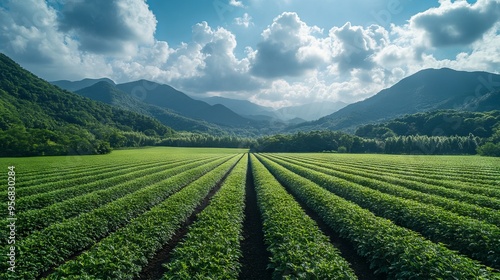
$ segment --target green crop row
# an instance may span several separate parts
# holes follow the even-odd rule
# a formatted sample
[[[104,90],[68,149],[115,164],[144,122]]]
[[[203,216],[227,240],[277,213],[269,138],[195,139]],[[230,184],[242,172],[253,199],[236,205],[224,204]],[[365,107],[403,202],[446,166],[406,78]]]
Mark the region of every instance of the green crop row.
[[[142,269],[160,248],[169,241],[183,222],[187,219],[215,185],[223,179],[224,175],[228,173],[241,157],[236,156],[202,176],[146,213],[134,219],[127,225],[95,245],[92,249],[59,267],[47,279],[60,279],[66,277],[71,278],[76,277],[90,279],[133,279],[138,276]]]
[[[251,159],[251,165],[257,197],[257,201],[262,215],[265,242],[271,255],[270,265],[273,269],[273,279],[357,279],[347,261],[341,257],[339,251],[329,242],[329,238],[322,233],[317,225],[304,211],[294,199],[252,154]]]
[[[104,156],[81,156],[77,155],[48,157],[14,158],[2,161],[6,164],[15,165],[18,175],[22,177],[17,186],[19,189],[49,182],[56,180],[67,180],[67,175],[78,172],[102,169],[106,169],[112,167],[127,167],[133,165],[166,162],[170,162],[178,160],[187,160],[196,157],[205,157],[222,156],[237,153],[228,149],[196,149],[157,147],[154,148],[138,149],[120,150],[116,150],[112,153]],[[29,182],[36,178],[37,181]]]
[[[163,181],[144,187],[138,191],[123,197],[94,210],[71,219],[65,220],[60,223],[53,224],[41,231],[35,232],[26,238],[16,243],[19,255],[16,259],[16,274],[7,272],[7,254],[0,255],[0,279],[32,279],[54,266],[59,264],[76,253],[86,249],[93,244],[126,224],[132,219],[147,211],[164,200],[168,197],[182,188],[234,156],[220,159],[173,176]],[[140,186],[140,181],[134,183]]]
[[[165,265],[167,272],[163,278],[168,279],[237,279],[241,268],[239,260],[242,255],[240,245],[244,216],[246,175],[248,163],[248,155],[245,155],[226,180],[219,191],[212,199],[210,203],[197,217],[196,222],[189,227],[185,240],[174,249],[170,262]]]
[[[435,165],[428,164],[428,167],[421,164],[417,165],[412,165],[408,163],[408,158],[404,158],[407,161],[395,160],[390,164],[384,164],[379,160],[372,160],[373,164],[367,159],[357,162],[341,161],[332,157],[316,156],[313,160],[320,160],[330,164],[342,166],[349,166],[360,169],[359,168],[378,171],[386,173],[388,172],[399,177],[405,177],[425,183],[456,189],[456,181],[462,188],[468,188],[472,191],[481,191],[485,189],[489,189],[492,183],[498,182],[498,174],[488,170],[486,174],[480,173],[483,172],[480,167],[474,167],[473,171],[467,171],[462,169],[451,171],[442,168],[442,161]],[[311,158],[307,154],[304,158]],[[425,163],[429,163],[427,157]]]
[[[20,181],[19,188],[20,195],[25,196],[44,191],[43,188],[48,185],[48,186],[52,185],[56,182],[64,182],[65,185],[70,186],[78,184],[78,179],[90,172],[100,172],[105,173],[126,168],[138,166],[144,164],[159,163],[156,162],[128,163],[124,162],[123,163],[116,165],[103,164],[98,166],[84,166],[74,171],[67,173],[63,170],[46,170],[45,173],[38,174],[35,176],[28,176],[22,172],[19,173],[22,175],[22,181]],[[4,195],[3,191],[0,195]]]
[[[276,159],[273,160],[293,172],[313,181],[326,189],[367,209],[380,216],[391,220],[397,224],[416,231],[435,242],[441,242],[460,252],[480,261],[489,266],[500,269],[500,229],[493,225],[467,217],[463,217],[438,207],[386,194],[348,181],[324,174],[324,173]]]
[[[464,184],[458,179],[451,181],[442,178],[438,180],[432,180],[428,177],[432,175],[429,171],[426,175],[415,175],[417,174],[395,176],[394,170],[386,170],[378,168],[369,169],[364,166],[345,166],[341,164],[333,164],[313,159],[306,159],[306,161],[318,164],[324,167],[331,168],[342,171],[348,171],[354,174],[361,174],[364,176],[385,181],[396,184],[405,186],[417,190],[426,190],[435,194],[488,207],[496,209],[500,209],[500,189],[496,189],[491,187],[481,187]]]
[[[480,220],[496,225],[500,225],[500,212],[489,208],[486,208],[464,202],[453,200],[436,195],[425,193],[426,189],[424,185],[417,191],[403,187],[413,183],[412,182],[388,183],[384,179],[366,174],[361,175],[361,172],[353,172],[342,168],[332,167],[319,163],[315,163],[311,161],[298,161],[290,158],[276,157],[271,158],[287,160],[285,161],[326,174],[368,187],[372,189],[396,196],[414,200],[423,203],[435,205],[463,216],[468,216],[472,218]],[[427,188],[432,189],[432,185]]]
[[[397,172],[405,173],[411,171],[424,174],[427,172],[431,173],[435,176],[440,176],[445,177],[450,176],[471,176],[469,175],[479,176],[484,179],[492,179],[498,172],[493,169],[486,166],[481,162],[477,163],[468,158],[467,164],[462,164],[464,157],[448,156],[419,156],[397,155],[348,155],[316,154],[314,158],[340,164],[347,164],[353,166],[359,166],[361,165],[373,168],[381,168],[387,170],[393,169]],[[300,157],[307,157],[311,158],[313,154],[301,154]]]
[[[142,167],[136,167],[132,170],[128,169],[124,171],[117,171],[106,174],[106,176],[101,175],[95,176],[91,174],[86,174],[79,179],[77,184],[67,187],[59,189],[58,183],[52,184],[52,190],[46,192],[24,197],[21,193],[15,193],[19,197],[16,201],[16,209],[19,214],[25,211],[40,209],[59,202],[99,190],[108,188],[122,182],[139,178],[145,175],[158,172],[164,169],[164,164],[156,164],[151,166],[146,165]]]
[[[500,176],[494,172],[489,173],[487,178],[479,173],[483,171],[479,167],[473,172],[468,172],[460,169],[456,172],[447,173],[443,171],[438,166],[431,170],[426,170],[414,169],[410,171],[398,171],[398,176],[406,179],[419,181],[420,182],[443,187],[454,190],[460,190],[475,194],[483,194],[481,195],[500,197],[500,191],[497,189],[491,187],[500,184]],[[392,166],[386,170],[386,172],[391,171],[397,167]]]
[[[67,178],[64,176],[60,176],[53,178],[48,182],[39,184],[35,182],[31,183],[30,187],[21,188],[16,190],[16,195],[25,200],[27,197],[39,194],[44,194],[49,192],[61,190],[88,183],[90,181],[104,180],[108,178],[118,176],[132,171],[161,165],[166,163],[143,163],[141,164],[136,164],[128,166],[116,166],[112,168],[99,169],[95,170],[82,170],[82,173],[77,174],[75,178]],[[3,191],[0,195],[7,195],[7,193]],[[24,176],[22,176],[22,182],[24,182]]]
[[[22,188],[40,184],[53,181],[53,179],[62,177],[61,176],[62,173],[65,179],[69,179],[76,178],[85,170],[95,170],[102,169],[108,167],[109,169],[109,165],[104,162],[98,165],[94,164],[84,164],[70,168],[60,168],[56,169],[48,168],[44,168],[40,170],[36,170],[28,171],[22,169],[32,166],[19,166],[20,170],[19,171],[23,176],[23,183],[18,187]]]
[[[379,217],[355,204],[337,196],[309,180],[298,175],[286,168],[274,162],[259,155],[259,158],[275,177],[290,189],[292,193],[312,209],[334,230],[353,243],[359,255],[367,257],[372,267],[377,268],[377,272],[387,273],[388,279],[500,279],[500,275],[491,271],[491,269],[481,265],[476,261],[459,255],[448,249],[444,245],[432,243],[413,231],[394,225],[391,221]],[[314,171],[309,171],[320,177],[324,175]]]
[[[386,166],[382,166],[374,164],[365,163],[361,164],[372,170],[378,170],[391,171],[400,176],[405,176],[422,179],[422,182],[427,182],[431,184],[437,183],[440,185],[454,188],[454,182],[458,180],[464,188],[469,188],[472,190],[479,190],[490,187],[491,183],[498,180],[498,175],[494,172],[488,171],[486,173],[475,166],[474,170],[469,171],[461,169],[452,171],[442,170],[439,165],[437,166],[425,167],[421,166],[415,167],[407,166],[409,167],[400,167],[405,165],[403,162],[395,162],[394,164]],[[351,167],[359,167],[359,164],[355,164]]]
[[[151,172],[145,176],[136,178],[136,179],[113,185],[106,189],[97,191],[73,198],[49,206],[45,208],[28,211],[16,214],[16,238],[18,241],[36,230],[40,230],[52,224],[90,211],[112,201],[152,184],[157,183],[179,173],[201,165],[214,160],[212,159],[207,159],[193,162],[168,164],[163,166],[161,171]],[[6,238],[8,220],[0,220],[1,238]]]

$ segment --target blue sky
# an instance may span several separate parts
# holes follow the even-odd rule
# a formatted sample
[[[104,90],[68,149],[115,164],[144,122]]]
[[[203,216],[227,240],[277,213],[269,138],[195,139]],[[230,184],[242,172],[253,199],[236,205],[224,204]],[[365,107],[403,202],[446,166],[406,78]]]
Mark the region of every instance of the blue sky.
[[[215,95],[249,100],[262,105],[277,107],[321,101],[336,101],[353,102],[364,99],[422,69],[447,67],[459,70],[499,72],[500,66],[500,0],[454,1],[450,0],[430,1],[404,0],[307,0],[188,0],[178,1],[148,0],[46,0],[0,0],[0,50],[37,75],[50,81],[108,77],[119,83],[143,79],[169,84],[190,94],[203,96]]]
[[[202,21],[206,21],[212,26],[220,26],[232,30],[242,39],[252,44],[252,40],[245,40],[245,37],[258,37],[264,28],[271,23],[274,18],[283,12],[296,12],[302,20],[311,25],[316,25],[327,30],[334,26],[341,26],[348,21],[355,25],[367,25],[374,23],[385,25],[389,23],[404,24],[412,15],[440,5],[437,1],[414,1],[410,0],[390,1],[372,1],[361,0],[341,1],[330,0],[294,1],[258,1],[240,2],[245,6],[241,7],[230,6],[228,1],[216,0],[199,0],[169,1],[153,0],[147,2],[158,20],[157,31],[157,38],[171,42],[175,45],[183,41],[188,42],[191,37],[191,27]],[[250,14],[254,25],[249,29],[242,30],[234,27],[234,18],[241,17],[246,13]],[[394,10],[398,13],[390,13],[388,9]],[[390,14],[390,19],[385,16]]]

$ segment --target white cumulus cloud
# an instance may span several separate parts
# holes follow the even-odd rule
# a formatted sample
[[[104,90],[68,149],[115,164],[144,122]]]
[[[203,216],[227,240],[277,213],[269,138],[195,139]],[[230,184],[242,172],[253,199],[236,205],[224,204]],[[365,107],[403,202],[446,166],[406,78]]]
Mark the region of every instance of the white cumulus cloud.
[[[307,72],[327,63],[329,59],[329,51],[322,39],[319,39],[315,36],[323,33],[321,29],[315,26],[311,27],[301,20],[296,13],[285,12],[274,19],[272,24],[262,32],[262,36],[263,40],[258,44],[254,58],[251,71],[253,75],[268,78],[273,78],[291,76],[300,76]]]

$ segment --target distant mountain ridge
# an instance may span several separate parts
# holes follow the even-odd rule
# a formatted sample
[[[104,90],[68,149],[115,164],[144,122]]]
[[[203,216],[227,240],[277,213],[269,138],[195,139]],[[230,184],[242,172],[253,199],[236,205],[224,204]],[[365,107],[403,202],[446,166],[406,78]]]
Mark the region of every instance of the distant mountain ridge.
[[[253,124],[251,120],[245,118],[237,114],[221,104],[214,105],[210,105],[202,101],[196,100],[170,86],[143,80],[133,82],[121,84],[115,86],[120,90],[129,94],[135,95],[143,102],[153,105],[170,109],[184,116],[191,118],[204,120],[216,124],[230,126],[250,126]]]
[[[206,114],[212,114],[213,111],[198,114],[194,114],[189,110],[183,110],[178,107],[176,103],[188,103],[192,105],[192,100],[188,100],[188,97],[197,101],[201,101],[213,106],[218,105],[222,105],[245,119],[255,121],[281,121],[293,124],[315,120],[335,112],[348,104],[341,102],[315,102],[302,105],[292,106],[276,109],[259,105],[246,100],[234,99],[217,96],[209,97],[203,97],[191,96],[177,90],[169,86],[145,80],[141,80],[117,85],[111,80],[107,78],[95,79],[87,79],[71,82],[72,81],[63,80],[51,82],[53,84],[70,91],[76,92],[100,82],[105,82],[111,84],[121,91],[126,92],[140,98],[144,95],[156,90],[158,86],[165,86],[163,90],[165,94],[172,95],[168,105],[163,103],[161,107],[170,109],[186,117],[201,119],[218,124],[227,125],[241,125],[242,118],[237,117],[240,121],[229,124],[225,121],[223,122],[219,119],[210,119],[206,118]],[[226,115],[231,114],[228,112],[218,112],[218,114]],[[206,106],[201,111],[207,111]],[[195,107],[203,106],[198,103]],[[180,106],[185,109],[185,105]],[[220,106],[216,106],[223,110]]]
[[[100,81],[93,85],[79,90],[74,93],[87,97],[91,99],[115,106],[116,107],[152,117],[164,124],[176,130],[182,131],[201,132],[205,133],[209,132],[213,134],[223,134],[224,132],[218,127],[203,121],[196,120],[185,117],[175,113],[168,109],[149,104],[144,103],[131,95],[119,90],[114,84],[111,84],[106,81]]]
[[[257,116],[266,116],[272,118],[276,117],[274,113],[272,108],[261,106],[246,100],[233,99],[217,96],[212,97],[200,98],[199,99],[211,105],[221,104],[232,110],[242,116],[251,118]]]
[[[256,119],[277,119],[283,121],[287,121],[296,122],[301,119],[301,122],[316,120],[327,115],[331,114],[348,105],[343,102],[330,102],[326,101],[309,103],[301,105],[291,106],[276,109],[255,104],[247,100],[243,100],[233,99],[216,96],[215,97],[199,98],[201,100],[213,105],[220,104],[225,106],[237,113],[245,117]]]
[[[338,102],[333,102],[323,101],[321,102],[315,102],[297,106],[284,107],[279,109],[275,112],[280,118],[285,119],[290,119],[299,118],[308,121],[312,121],[336,112],[349,104],[340,101]]]
[[[110,80],[112,79],[107,78],[93,79],[88,78],[78,81],[74,81],[62,80],[49,82],[52,84],[60,87],[69,91],[77,91],[84,88],[91,86],[99,82],[106,82],[112,85],[115,85],[114,81]]]
[[[391,87],[383,90],[371,97],[348,106],[330,115],[324,117],[316,121],[301,124],[288,128],[293,131],[324,129],[353,131],[357,126],[366,124],[379,122],[408,114],[444,109],[452,109],[477,111],[486,110],[483,106],[488,106],[488,110],[500,109],[500,103],[493,104],[483,99],[498,100],[497,90],[482,86],[483,81],[500,81],[500,75],[484,72],[472,72],[458,71],[446,68],[440,69],[429,69],[423,70],[403,79]],[[475,92],[482,87],[482,92]]]
[[[111,99],[114,99],[116,104],[122,106],[124,102],[130,105],[133,98],[135,106],[128,106],[128,110],[137,111],[138,107],[142,107],[142,112],[150,115],[144,108],[144,104],[154,106],[158,109],[166,110],[171,116],[178,119],[168,123],[176,122],[182,117],[185,125],[191,120],[195,128],[188,130],[193,131],[197,131],[196,127],[206,131],[208,126],[211,124],[235,127],[248,127],[262,124],[250,119],[245,118],[225,107],[219,104],[211,105],[202,101],[194,99],[170,86],[145,80],[140,80],[132,82],[120,84],[116,84],[108,78],[101,79],[86,79],[79,81],[72,82],[66,81],[56,81],[51,83],[62,88],[79,93],[90,98],[111,104]],[[91,92],[97,89],[92,87],[101,82],[108,83],[113,89],[104,87],[102,83],[96,93]],[[122,96],[116,92],[126,93],[129,97],[128,99]],[[101,95],[107,96],[108,100],[104,100]],[[155,118],[160,113],[156,111]],[[166,119],[163,113],[164,124]],[[184,128],[188,127],[183,125]]]

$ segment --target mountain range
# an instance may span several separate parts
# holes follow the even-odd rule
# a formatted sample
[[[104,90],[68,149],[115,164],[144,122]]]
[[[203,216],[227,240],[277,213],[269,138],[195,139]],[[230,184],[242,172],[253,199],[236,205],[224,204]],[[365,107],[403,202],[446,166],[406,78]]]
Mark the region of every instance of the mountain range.
[[[229,127],[263,127],[272,122],[274,126],[282,126],[315,120],[339,110],[348,104],[341,102],[317,102],[303,105],[286,107],[278,109],[258,105],[249,101],[219,97],[206,97],[190,96],[169,86],[145,80],[141,80],[117,85],[111,80],[107,78],[93,79],[87,79],[72,82],[66,80],[54,81],[50,83],[65,89],[108,104],[113,100],[115,105],[122,107],[123,98],[118,96],[124,93],[134,97],[141,105],[136,102],[133,106],[125,106],[128,110],[144,112],[144,103],[156,106],[167,110],[174,114],[178,114],[195,121],[203,121],[214,124]],[[106,88],[91,88],[96,84],[103,82],[110,85]],[[111,99],[105,100],[99,96],[106,96]],[[141,107],[140,111],[133,107]],[[129,98],[126,103],[131,105]],[[173,124],[164,122],[167,126]],[[174,125],[175,130],[180,128]],[[98,92],[91,93],[97,89]],[[157,114],[146,114],[153,116]]]
[[[320,102],[277,109],[258,105],[246,100],[231,99],[217,96],[205,98],[187,95],[169,86],[144,80],[116,85],[109,79],[87,79],[75,82],[57,81],[52,83],[68,89],[78,89],[76,93],[110,104],[159,119],[164,124],[179,130],[206,132],[220,134],[227,132],[248,136],[266,134],[276,132],[286,132],[320,130],[339,130],[354,132],[358,126],[373,123],[378,123],[409,114],[445,109],[473,111],[484,111],[500,109],[500,93],[496,85],[500,79],[500,75],[486,72],[467,72],[444,68],[440,69],[425,69],[403,79],[394,85],[364,100],[348,105],[341,102]],[[106,89],[97,89],[92,86],[98,83],[109,83]],[[107,96],[112,93],[115,97],[102,100],[103,96]]]
[[[143,102],[129,94],[126,93],[118,89],[115,84],[105,80],[102,80],[90,86],[74,91],[79,95],[123,109],[155,118],[163,124],[179,131],[186,131],[206,133],[217,135],[225,134],[221,128],[214,124],[209,123],[205,121],[188,118],[169,109]]]
[[[324,116],[334,113],[347,105],[345,102],[315,102],[301,105],[284,107],[282,108],[276,109],[255,104],[246,100],[231,99],[217,96],[212,97],[202,98],[199,99],[213,105],[220,104],[225,106],[241,115],[251,119],[262,120],[271,120],[273,119],[288,122],[295,122],[297,121],[302,122],[316,120]]]
[[[210,105],[206,103],[192,98],[170,86],[145,80],[140,80],[122,84],[115,84],[112,80],[105,78],[99,79],[86,79],[79,81],[72,82],[66,81],[56,81],[51,83],[62,88],[90,98],[112,105],[143,113],[149,115],[159,115],[148,112],[161,109],[164,113],[176,118],[181,117],[199,124],[201,124],[197,121],[205,121],[216,125],[233,126],[245,126],[251,123],[251,120],[245,118],[220,105]]]
[[[62,80],[51,82],[52,84],[64,89],[72,92],[77,91],[84,88],[89,87],[99,82],[106,82],[112,85],[115,85],[114,81],[108,78],[104,78],[96,79],[85,78],[85,79],[78,81],[74,81]]]
[[[340,101],[334,102],[323,101],[321,102],[315,102],[302,105],[286,107],[278,109],[275,113],[280,118],[289,120],[293,119],[298,118],[302,119],[306,121],[311,121],[316,120],[324,116],[334,113],[348,105],[348,104]]]
[[[354,132],[358,126],[386,121],[409,114],[445,109],[472,111],[500,110],[500,92],[497,85],[500,80],[500,75],[484,72],[468,72],[449,69],[425,69],[403,79],[394,85],[381,91],[370,98],[351,104],[322,102],[278,109],[261,106],[245,100],[239,100],[220,97],[194,98],[168,85],[142,80],[120,84],[116,84],[108,78],[96,79],[85,79],[81,81],[54,81],[55,87],[29,73],[7,57],[2,55],[1,89],[4,96],[1,113],[4,118],[3,127],[6,119],[23,118],[22,122],[34,122],[28,120],[28,116],[43,115],[53,115],[56,106],[58,113],[65,116],[65,120],[74,119],[82,126],[100,121],[101,117],[97,112],[103,108],[109,111],[111,107],[119,116],[132,111],[131,118],[145,118],[156,121],[149,126],[157,128],[160,122],[163,126],[161,134],[169,127],[179,131],[220,135],[256,136],[299,131],[324,130],[340,130]],[[30,104],[26,108],[35,108],[31,112],[17,113],[12,110],[24,102]],[[68,103],[85,104],[84,108],[77,109],[68,107]],[[115,122],[114,127],[119,131],[124,127],[130,127]],[[47,98],[51,100],[49,108],[43,104]],[[50,121],[51,125],[41,127],[54,127],[56,122]],[[43,88],[43,94],[36,88]],[[82,96],[90,99],[82,99],[77,96]],[[78,101],[60,101],[65,99]],[[109,107],[102,107],[104,102]],[[32,123],[26,127],[34,127]]]

